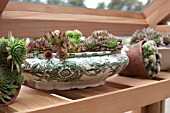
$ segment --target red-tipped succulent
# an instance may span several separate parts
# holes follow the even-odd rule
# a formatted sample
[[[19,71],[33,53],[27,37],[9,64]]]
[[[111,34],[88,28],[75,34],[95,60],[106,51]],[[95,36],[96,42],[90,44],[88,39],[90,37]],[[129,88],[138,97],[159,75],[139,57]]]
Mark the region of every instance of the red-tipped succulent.
[[[121,50],[122,46],[122,40],[117,38],[113,35],[109,33],[105,30],[94,31],[91,36],[88,37],[83,40],[81,39],[82,37],[82,33],[78,30],[72,30],[74,31],[69,30],[64,33],[58,30],[53,31],[55,32],[49,32],[45,33],[44,37],[40,39],[29,43],[28,45],[28,49],[30,53],[44,53],[45,58],[48,59],[52,58],[52,53],[57,53],[57,57],[58,57],[63,60],[67,58],[69,53],[89,52],[106,51],[118,52]]]

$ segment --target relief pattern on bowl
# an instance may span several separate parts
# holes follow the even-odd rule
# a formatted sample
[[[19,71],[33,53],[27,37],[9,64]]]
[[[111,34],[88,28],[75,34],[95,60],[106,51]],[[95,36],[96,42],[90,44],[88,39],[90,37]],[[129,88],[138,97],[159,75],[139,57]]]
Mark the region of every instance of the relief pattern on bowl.
[[[31,57],[26,59],[26,60],[29,64],[26,69],[30,73],[34,76],[40,77],[38,81],[36,81],[37,85],[36,84],[37,88],[42,89],[50,90],[55,89],[63,90],[77,88],[83,88],[96,86],[104,84],[104,82],[106,78],[122,71],[128,64],[129,60],[127,56],[123,54],[120,53],[116,54],[112,54],[109,52],[89,52],[91,53],[73,54],[69,56],[75,56],[73,57],[68,58],[64,61],[61,61],[57,58],[53,58],[49,60],[50,61],[44,59],[43,57],[37,56],[29,56]],[[46,84],[46,86],[45,87],[41,84]],[[83,86],[80,86],[82,82]],[[63,84],[65,86],[62,88]]]

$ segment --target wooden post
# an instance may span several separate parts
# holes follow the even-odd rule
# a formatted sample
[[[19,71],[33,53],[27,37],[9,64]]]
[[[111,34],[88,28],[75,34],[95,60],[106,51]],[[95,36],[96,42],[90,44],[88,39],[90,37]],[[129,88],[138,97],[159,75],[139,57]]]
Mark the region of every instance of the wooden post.
[[[165,110],[163,108],[164,104],[163,106],[164,101],[159,101],[161,102],[154,103],[150,105],[148,105],[144,107],[133,110],[132,113],[165,113],[163,111]]]

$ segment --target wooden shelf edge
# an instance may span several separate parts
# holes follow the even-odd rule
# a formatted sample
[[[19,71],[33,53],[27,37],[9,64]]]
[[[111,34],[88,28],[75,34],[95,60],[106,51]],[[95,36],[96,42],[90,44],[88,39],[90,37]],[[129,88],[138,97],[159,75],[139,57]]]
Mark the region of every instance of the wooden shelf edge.
[[[170,88],[170,74],[166,72],[163,72],[163,74],[167,74],[167,75],[166,79],[160,81],[154,82],[149,83],[151,84],[144,84],[139,86],[122,89],[117,91],[111,92],[106,93],[97,95],[90,97],[80,99],[69,102],[62,105],[54,105],[48,106],[41,108],[23,111],[23,112],[32,113],[39,113],[54,112],[54,111],[58,113],[79,113],[81,110],[81,113],[93,112],[102,113],[110,112],[114,111],[115,113],[128,111],[134,109],[138,108],[140,105],[140,107],[160,101],[165,98],[170,97],[169,86]],[[90,108],[93,106],[93,109]]]

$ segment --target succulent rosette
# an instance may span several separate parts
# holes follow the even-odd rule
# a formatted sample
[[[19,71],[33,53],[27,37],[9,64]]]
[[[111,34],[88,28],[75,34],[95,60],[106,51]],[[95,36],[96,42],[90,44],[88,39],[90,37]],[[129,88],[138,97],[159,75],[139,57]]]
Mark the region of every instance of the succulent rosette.
[[[156,43],[158,47],[169,47],[170,45],[170,33],[161,33],[155,30],[154,28],[148,27],[149,28],[145,28],[141,30],[136,30],[132,36],[131,42],[129,43],[133,44],[138,42],[142,40],[152,40]]]
[[[105,30],[97,30],[99,31],[94,31],[91,36],[88,37],[85,41],[85,43],[87,51],[110,51],[115,53],[120,52],[120,51],[122,48],[122,40],[117,38],[113,35],[109,33]]]
[[[145,42],[142,46],[143,55],[144,59],[144,65],[147,73],[150,78],[154,78],[158,73],[160,70],[161,61],[160,63],[161,54],[159,54],[155,43],[154,41],[149,41]]]
[[[24,81],[24,76],[23,78],[22,72],[21,65],[25,62],[27,50],[26,51],[26,46],[24,40],[20,40],[16,38],[13,37],[11,33],[9,33],[9,35],[7,39],[3,38],[0,39],[0,105],[7,105],[11,103],[14,97],[15,98],[19,92],[19,90],[23,81]]]
[[[170,47],[170,33],[165,33],[163,36],[163,41],[166,47]]]

